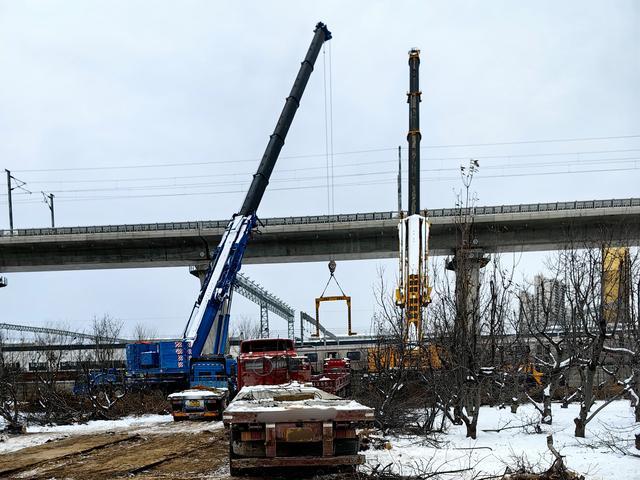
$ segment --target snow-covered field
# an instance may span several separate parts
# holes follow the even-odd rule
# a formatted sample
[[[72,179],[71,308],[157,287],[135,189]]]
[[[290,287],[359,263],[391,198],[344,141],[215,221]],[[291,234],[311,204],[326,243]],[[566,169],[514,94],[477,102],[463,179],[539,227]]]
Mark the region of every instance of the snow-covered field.
[[[515,457],[523,458],[538,470],[546,469],[554,460],[546,445],[547,432],[553,433],[554,445],[565,458],[565,464],[571,469],[585,475],[588,480],[613,479],[640,479],[640,458],[613,452],[602,443],[615,436],[619,447],[633,452],[634,433],[640,433],[640,426],[634,422],[633,412],[627,401],[616,401],[605,408],[588,424],[586,438],[578,439],[573,436],[574,421],[580,406],[576,404],[570,405],[568,409],[561,409],[557,403],[553,405],[553,426],[543,426],[543,434],[533,433],[533,427],[508,429],[500,432],[483,432],[482,429],[496,429],[506,425],[510,427],[529,423],[540,416],[532,405],[521,406],[516,414],[511,414],[509,409],[483,407],[479,415],[477,440],[466,439],[464,426],[452,426],[447,433],[439,437],[440,443],[438,448],[424,444],[420,437],[390,438],[392,449],[366,452],[369,467],[392,464],[394,471],[407,475],[422,470],[455,470],[474,467],[473,472],[451,474],[444,478],[470,478],[474,475],[486,476],[504,473],[506,466],[516,466]]]
[[[49,441],[68,437],[74,435],[82,435],[126,431],[131,434],[159,434],[167,432],[179,433],[184,432],[195,432],[222,428],[222,422],[187,422],[175,423],[170,415],[144,415],[127,417],[117,420],[103,420],[91,421],[84,424],[78,424],[54,426],[29,426],[25,435],[0,436],[0,454],[2,454],[45,443]]]

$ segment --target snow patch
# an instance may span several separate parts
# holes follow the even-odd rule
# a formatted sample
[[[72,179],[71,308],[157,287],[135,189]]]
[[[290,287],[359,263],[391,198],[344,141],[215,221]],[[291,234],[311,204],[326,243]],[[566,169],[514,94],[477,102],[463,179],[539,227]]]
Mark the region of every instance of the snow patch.
[[[464,479],[503,474],[507,465],[514,465],[514,457],[523,455],[540,470],[547,468],[554,460],[546,445],[546,435],[553,432],[555,446],[565,458],[566,467],[585,475],[588,480],[623,479],[640,479],[638,459],[631,456],[618,454],[601,447],[594,448],[599,436],[604,437],[613,430],[633,448],[634,433],[640,433],[640,424],[635,424],[633,411],[627,401],[620,400],[612,403],[602,410],[587,426],[587,437],[581,440],[574,437],[574,419],[579,413],[579,404],[570,404],[568,409],[561,409],[559,404],[552,403],[553,425],[540,425],[544,434],[526,433],[524,427],[494,432],[483,432],[482,429],[496,429],[506,426],[509,421],[511,426],[526,424],[541,417],[533,405],[522,405],[516,414],[511,414],[509,410],[482,406],[479,418],[477,441],[465,437],[466,431],[464,426],[451,426],[448,433],[439,437],[441,447],[437,448],[424,443],[424,438],[413,436],[389,438],[392,448],[388,450],[372,450],[365,452],[369,467],[390,465],[394,472],[404,475],[417,475],[421,468],[428,466],[442,470],[464,469],[476,465],[474,471],[442,477]],[[593,411],[602,403],[596,402]]]

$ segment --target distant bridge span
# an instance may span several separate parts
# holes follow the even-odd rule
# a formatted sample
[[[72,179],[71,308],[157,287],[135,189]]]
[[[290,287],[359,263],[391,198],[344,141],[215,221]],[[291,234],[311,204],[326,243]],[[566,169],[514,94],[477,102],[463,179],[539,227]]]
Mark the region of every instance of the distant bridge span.
[[[228,221],[211,221],[28,229],[0,232],[0,272],[20,272],[87,269],[185,266],[203,263],[216,247]],[[474,245],[487,252],[526,252],[562,249],[571,244],[596,247],[606,243],[629,245],[640,245],[640,198],[474,207]],[[267,218],[251,240],[245,256],[245,263],[274,263],[324,261],[331,255],[338,260],[392,258],[397,256],[398,246],[397,229],[398,215],[395,211],[321,216]],[[455,247],[461,209],[451,208],[427,211],[432,223],[430,249],[433,255],[450,255]]]

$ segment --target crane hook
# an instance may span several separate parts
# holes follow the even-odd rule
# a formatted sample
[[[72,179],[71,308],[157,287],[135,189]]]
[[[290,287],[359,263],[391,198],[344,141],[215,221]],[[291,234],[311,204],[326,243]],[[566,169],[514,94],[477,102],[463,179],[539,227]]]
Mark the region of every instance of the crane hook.
[[[331,259],[328,264],[329,272],[330,270],[330,275],[333,276],[335,272],[336,268],[336,262],[332,259]]]

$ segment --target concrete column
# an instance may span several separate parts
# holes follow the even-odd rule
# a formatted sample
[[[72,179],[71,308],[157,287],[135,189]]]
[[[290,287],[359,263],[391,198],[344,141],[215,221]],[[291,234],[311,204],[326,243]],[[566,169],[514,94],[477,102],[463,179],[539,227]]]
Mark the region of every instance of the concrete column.
[[[478,319],[479,307],[480,269],[486,266],[490,259],[481,249],[461,249],[455,252],[455,257],[446,264],[447,269],[456,272],[456,305],[459,318],[464,322],[465,328],[467,334],[478,333],[479,325]]]
[[[208,263],[204,264],[200,264],[194,265],[189,267],[189,272],[200,280],[200,284],[202,288],[206,275],[209,265]]]

